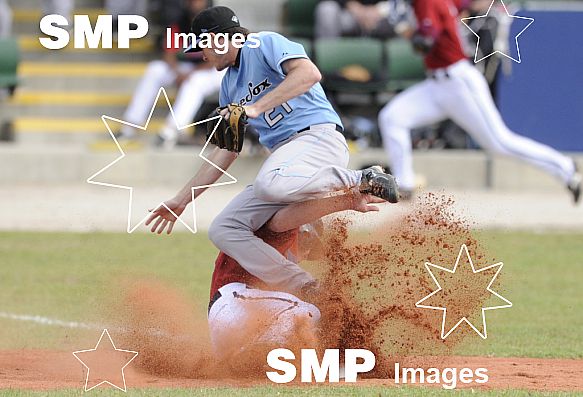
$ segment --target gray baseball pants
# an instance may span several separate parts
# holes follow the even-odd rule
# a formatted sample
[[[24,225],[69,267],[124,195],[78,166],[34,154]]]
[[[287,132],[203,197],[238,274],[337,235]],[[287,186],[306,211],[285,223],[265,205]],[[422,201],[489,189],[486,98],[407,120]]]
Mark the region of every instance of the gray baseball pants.
[[[354,187],[360,183],[362,172],[346,169],[349,159],[348,147],[342,134],[336,131],[334,125],[326,124],[314,126],[309,130],[297,135],[278,147],[265,162],[254,183],[233,199],[221,213],[217,216],[209,229],[209,238],[222,251],[237,261],[242,267],[274,288],[289,292],[296,292],[307,282],[314,280],[311,275],[259,238],[253,234],[271,219],[274,214],[289,203],[324,197],[331,192]]]

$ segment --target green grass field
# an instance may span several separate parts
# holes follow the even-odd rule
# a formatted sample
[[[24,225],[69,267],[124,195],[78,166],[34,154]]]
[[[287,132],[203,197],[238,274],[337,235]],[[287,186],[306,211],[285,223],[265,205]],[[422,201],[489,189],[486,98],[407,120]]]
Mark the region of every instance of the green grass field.
[[[182,292],[197,303],[194,310],[204,313],[216,250],[202,233],[197,235],[183,234],[165,237],[140,234],[0,233],[0,312],[43,316],[67,321],[98,322],[102,313],[100,307],[111,297],[117,281],[148,278],[159,280]],[[489,338],[484,341],[476,337],[459,348],[458,354],[467,355],[551,358],[583,358],[583,318],[581,307],[583,300],[583,234],[508,232],[481,232],[480,239],[497,259],[504,262],[504,296],[515,304],[511,309],[491,311],[487,314]],[[437,389],[321,387],[307,388],[275,387],[262,387],[240,390],[228,389],[180,390],[130,390],[129,395],[269,396],[273,395],[372,396],[444,395],[451,392]],[[62,328],[0,318],[0,349],[42,348],[61,349],[75,345],[75,335],[64,338]],[[80,390],[40,393],[0,390],[0,395],[14,396],[29,395],[71,396],[80,394]],[[517,391],[480,393],[480,395],[522,396],[539,394]],[[113,390],[91,391],[96,395],[113,395]],[[457,396],[474,395],[471,391],[455,391]]]

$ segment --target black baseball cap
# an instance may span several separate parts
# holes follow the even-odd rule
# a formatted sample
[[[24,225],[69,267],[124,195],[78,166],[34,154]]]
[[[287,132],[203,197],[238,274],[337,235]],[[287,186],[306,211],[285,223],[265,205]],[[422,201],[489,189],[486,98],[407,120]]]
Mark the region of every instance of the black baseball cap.
[[[239,19],[234,12],[234,11],[227,7],[223,6],[215,6],[204,10],[197,15],[192,22],[190,31],[196,35],[196,42],[191,42],[188,48],[184,50],[184,53],[197,52],[201,51],[201,49],[198,45],[202,39],[200,35],[207,33],[222,33],[229,29],[236,27],[240,27]]]

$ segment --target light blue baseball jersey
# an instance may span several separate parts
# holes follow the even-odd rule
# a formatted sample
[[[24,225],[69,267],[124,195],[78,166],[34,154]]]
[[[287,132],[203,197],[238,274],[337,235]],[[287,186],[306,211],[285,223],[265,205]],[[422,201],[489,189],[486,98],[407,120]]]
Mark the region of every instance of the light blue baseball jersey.
[[[281,64],[291,59],[308,57],[302,45],[291,41],[279,34],[272,32],[262,32],[255,35],[261,43],[258,48],[249,48],[253,43],[248,41],[240,50],[240,60],[238,66],[229,67],[222,81],[219,101],[221,106],[225,106],[230,103],[237,103],[241,105],[250,105],[279,85],[286,77]],[[249,123],[256,129],[259,135],[261,144],[270,149],[299,131],[316,124],[330,123],[342,126],[340,119],[327,99],[321,85],[317,83],[307,92],[269,111],[255,119],[249,119]]]

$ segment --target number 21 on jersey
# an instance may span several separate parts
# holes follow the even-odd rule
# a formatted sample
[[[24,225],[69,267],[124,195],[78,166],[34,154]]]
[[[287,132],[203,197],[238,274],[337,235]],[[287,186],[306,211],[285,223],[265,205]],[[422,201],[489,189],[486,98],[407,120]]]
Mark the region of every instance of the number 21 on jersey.
[[[290,105],[286,101],[281,105],[282,111],[278,111],[277,112],[278,108],[274,108],[269,110],[264,113],[264,118],[271,129],[284,118],[286,114],[291,114],[293,110]]]

